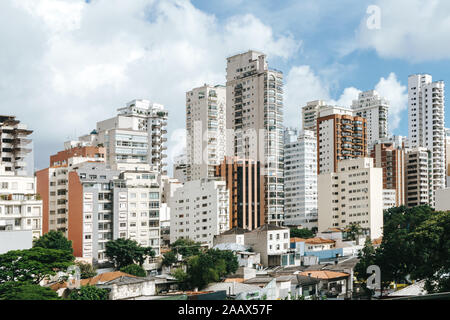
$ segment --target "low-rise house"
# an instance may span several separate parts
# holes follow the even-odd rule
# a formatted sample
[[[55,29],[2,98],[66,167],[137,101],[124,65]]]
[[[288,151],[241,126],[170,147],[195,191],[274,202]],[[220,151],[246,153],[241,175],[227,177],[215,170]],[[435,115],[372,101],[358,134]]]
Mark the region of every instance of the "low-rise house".
[[[321,295],[325,295],[331,297],[342,298],[350,296],[349,285],[352,281],[351,274],[342,272],[331,271],[327,270],[310,270],[300,273],[300,275],[315,278],[321,281],[319,288]]]
[[[138,277],[118,271],[111,272],[106,272],[91,278],[80,280],[80,286],[91,285],[101,288],[108,289],[109,293],[109,300],[124,300],[145,299],[145,297],[152,297],[163,291],[167,291],[177,282],[175,281],[166,279],[162,277]],[[51,289],[57,292],[60,297],[67,297],[70,292],[66,282],[50,284]]]

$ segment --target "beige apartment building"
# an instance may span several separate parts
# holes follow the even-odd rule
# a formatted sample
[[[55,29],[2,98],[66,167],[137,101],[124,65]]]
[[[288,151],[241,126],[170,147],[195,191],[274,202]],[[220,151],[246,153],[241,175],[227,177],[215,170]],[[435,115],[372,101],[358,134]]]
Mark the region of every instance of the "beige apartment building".
[[[405,181],[406,187],[406,206],[411,207],[422,205],[431,205],[434,197],[433,186],[433,165],[432,154],[427,148],[415,148],[410,150],[406,154],[405,162],[406,172],[406,177]]]
[[[318,155],[317,159],[318,163],[317,169],[319,174],[324,173],[336,172],[339,160],[343,160],[356,158],[367,157],[368,153],[367,140],[367,124],[366,119],[358,116],[353,116],[352,110],[346,108],[336,107],[327,107],[319,110],[319,116],[317,120],[317,137]]]
[[[227,156],[236,156],[242,159],[252,159],[261,163],[261,172],[265,178],[264,184],[265,194],[265,223],[282,225],[284,218],[283,140],[283,75],[280,71],[269,69],[266,54],[254,51],[249,51],[244,53],[235,55],[227,58],[226,94],[227,112],[226,118],[227,128],[232,134],[227,136]]]
[[[205,84],[186,93],[186,140],[187,160],[189,165],[187,168],[187,179],[190,181],[204,178],[213,177],[215,171],[214,166],[220,164],[225,155],[226,147],[226,87],[220,85],[212,86]]]
[[[322,109],[327,107],[327,105],[325,101],[321,100],[316,100],[314,101],[307,102],[307,105],[302,108],[302,125],[303,131],[308,130],[313,131],[315,135],[317,131],[317,119],[319,115],[319,111]]]
[[[337,171],[329,173],[323,173],[318,176],[318,231],[322,232],[330,228],[345,228],[352,223],[358,223],[372,240],[382,236],[383,218],[383,181],[382,177],[383,173],[381,168],[375,168],[373,162],[373,158],[363,158],[343,160],[338,162]]]
[[[393,142],[381,142],[374,145],[371,151],[371,157],[374,158],[374,166],[383,169],[383,189],[395,190],[395,206],[400,206],[405,204],[405,151],[402,147],[398,146]]]

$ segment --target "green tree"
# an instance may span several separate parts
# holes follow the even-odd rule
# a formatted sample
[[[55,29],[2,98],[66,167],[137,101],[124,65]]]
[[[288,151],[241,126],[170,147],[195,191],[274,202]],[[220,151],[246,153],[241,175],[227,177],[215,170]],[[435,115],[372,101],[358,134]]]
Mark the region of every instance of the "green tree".
[[[355,240],[361,235],[363,234],[363,230],[359,223],[351,223],[347,226],[346,230],[347,238],[354,241]]]
[[[170,246],[172,250],[175,254],[176,255],[177,253],[182,255],[183,259],[200,254],[201,252],[201,245],[200,243],[190,239],[186,239],[180,238],[170,245]]]
[[[184,290],[188,289],[188,282],[187,284],[188,277],[186,272],[181,268],[176,268],[178,269],[173,270],[172,275],[179,283],[179,285],[180,289]]]
[[[409,239],[412,249],[412,265],[411,277],[415,279],[426,279],[425,288],[429,293],[446,292],[450,292],[450,211],[445,212],[436,212],[423,222],[409,234]]]
[[[27,281],[37,284],[42,280],[49,276],[54,275],[59,271],[66,271],[69,266],[73,264],[74,257],[71,252],[61,250],[49,249],[37,247],[25,250],[16,250],[10,251],[4,254],[0,255],[0,283],[12,281],[24,282]]]
[[[45,234],[39,238],[33,241],[33,247],[37,247],[67,251],[73,254],[72,241],[68,240],[61,231],[56,231],[52,230]]]
[[[120,271],[125,273],[139,277],[146,277],[147,275],[146,270],[141,266],[136,264],[132,264],[121,268]]]
[[[170,266],[175,263],[177,262],[177,258],[176,254],[172,249],[171,251],[164,253],[163,256],[162,265],[166,266]]]
[[[71,292],[68,297],[71,300],[108,300],[109,298],[109,291],[106,289],[95,287],[97,286],[85,285],[87,286],[83,286],[79,289],[76,289]]]
[[[295,228],[291,228],[290,231],[290,237],[292,238],[296,237],[299,238],[309,239],[307,238],[312,238],[314,237],[314,233],[310,230],[305,228],[301,229]]]
[[[151,247],[143,247],[139,245],[136,241],[130,239],[126,239],[118,238],[120,239],[108,241],[105,246],[105,253],[108,258],[114,265],[118,269],[133,264],[137,264],[142,265],[147,257],[154,257],[155,253]]]
[[[81,275],[81,279],[86,279],[94,277],[98,274],[97,273],[94,268],[91,264],[79,261],[74,263],[80,268]]]
[[[188,288],[196,288],[202,289],[210,283],[219,281],[223,277],[236,271],[238,267],[238,262],[236,256],[229,251],[222,251],[211,249],[210,250],[188,258],[187,263],[187,268],[185,284]]]
[[[43,287],[39,285],[28,282],[9,281],[2,284],[0,284],[0,300],[60,300],[60,299],[57,293],[51,289],[47,287]]]

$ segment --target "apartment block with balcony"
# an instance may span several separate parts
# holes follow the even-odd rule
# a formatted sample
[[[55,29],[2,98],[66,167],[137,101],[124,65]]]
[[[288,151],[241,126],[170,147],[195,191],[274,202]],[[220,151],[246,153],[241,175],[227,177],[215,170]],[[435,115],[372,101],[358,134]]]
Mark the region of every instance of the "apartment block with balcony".
[[[68,197],[69,195],[69,173],[76,170],[78,165],[85,162],[94,163],[105,163],[105,148],[85,145],[81,142],[69,141],[65,143],[65,149],[50,157],[50,163],[49,167],[36,172],[37,186],[37,191],[42,199],[43,203],[43,232],[44,234],[51,230],[61,231],[68,237],[69,205]]]
[[[0,233],[2,233],[0,237],[1,241],[8,241],[7,239],[17,239],[17,243],[0,243],[0,252],[15,249],[21,249],[31,243],[33,239],[40,237],[42,234],[42,201],[36,193],[36,177],[27,175],[27,156],[32,152],[30,135],[33,131],[27,129],[26,125],[19,122],[15,116],[0,116]]]
[[[378,92],[374,90],[359,93],[358,99],[353,101],[352,106],[352,110],[354,111],[354,115],[365,118],[367,122],[367,142],[370,149],[377,140],[388,138],[388,112],[390,104],[388,100],[380,96]]]
[[[151,166],[147,166],[144,170],[133,170],[121,172],[118,178],[114,180],[113,198],[114,200],[114,209],[113,226],[114,224],[113,239],[124,238],[135,240],[144,247],[151,247],[158,257],[160,254],[160,224],[161,190],[158,180],[158,173],[150,171]]]
[[[302,128],[304,131],[307,130],[313,131],[315,135],[317,131],[317,120],[319,115],[319,111],[324,108],[329,107],[328,106],[325,101],[321,100],[316,100],[314,101],[307,102],[307,105],[302,108]]]
[[[407,151],[405,159],[406,178],[405,181],[406,205],[409,207],[413,207],[421,205],[431,205],[434,196],[433,179],[433,163],[432,152],[425,148],[418,147]]]
[[[167,123],[168,113],[162,105],[151,102],[147,100],[133,100],[124,107],[118,109],[118,116],[97,123],[96,129],[89,134],[78,138],[82,141],[94,146],[102,146],[106,148],[106,163],[113,169],[122,170],[137,169],[142,169],[145,164],[151,165],[151,171],[157,171],[163,174],[167,174],[165,168],[167,164],[164,160],[167,156],[165,152],[167,139]]]
[[[226,182],[203,179],[186,182],[183,187],[177,189],[169,201],[169,206],[171,209],[170,234],[170,244],[181,238],[193,240],[212,247],[214,236],[230,229],[229,214],[229,191],[226,186]]]
[[[36,193],[36,179],[33,177],[10,175],[0,175],[0,232],[7,231],[15,232],[16,231],[30,231],[30,238],[39,238],[42,234],[42,201]]]
[[[10,175],[24,176],[28,175],[27,170],[27,156],[32,153],[32,149],[30,146],[32,141],[29,137],[33,131],[28,129],[26,125],[17,120],[15,116],[4,116],[0,115],[0,175]]]
[[[346,108],[336,107],[328,107],[320,110],[317,122],[317,138],[318,154],[317,158],[318,164],[318,174],[325,173],[336,172],[339,161],[349,159],[367,157],[368,153],[367,140],[367,123],[366,119],[358,116],[353,116],[352,110]]]
[[[418,74],[409,76],[408,81],[408,123],[410,144],[409,147],[414,148],[420,147],[430,149],[432,160],[432,179],[433,195],[430,200],[430,205],[434,206],[434,194],[436,190],[445,188],[446,178],[445,169],[445,133],[444,129],[445,111],[444,104],[445,98],[444,93],[445,85],[443,81],[433,81],[431,75],[425,74]]]
[[[363,229],[366,235],[373,239],[379,238],[382,234],[383,220],[383,188],[382,169],[374,167],[372,158],[365,158],[350,159],[339,161],[336,172],[326,173],[318,175],[318,231],[321,232],[325,231],[329,228],[337,228],[344,229],[353,223],[359,224]]]
[[[226,147],[226,87],[220,85],[212,86],[205,84],[186,93],[186,127],[187,133],[186,138],[187,154],[188,158],[187,177],[189,181],[196,180],[204,178],[213,177],[215,172],[214,166],[220,164],[225,155]]]
[[[285,199],[285,220],[284,225],[289,226],[299,226],[310,229],[317,228],[317,140],[314,131],[305,130],[297,136],[293,142],[285,143]]]
[[[383,189],[395,190],[395,206],[405,205],[405,149],[397,145],[392,141],[387,141],[385,142],[376,142],[371,151],[371,157],[374,158],[374,166],[383,169]]]
[[[250,51],[232,56],[227,58],[226,94],[227,112],[226,119],[228,128],[233,134],[227,137],[227,156],[236,156],[242,159],[252,159],[260,162],[262,170],[261,171],[265,178],[265,223],[270,223],[278,225],[283,225],[284,217],[283,138],[283,73],[277,70],[269,69],[266,54],[250,50]]]

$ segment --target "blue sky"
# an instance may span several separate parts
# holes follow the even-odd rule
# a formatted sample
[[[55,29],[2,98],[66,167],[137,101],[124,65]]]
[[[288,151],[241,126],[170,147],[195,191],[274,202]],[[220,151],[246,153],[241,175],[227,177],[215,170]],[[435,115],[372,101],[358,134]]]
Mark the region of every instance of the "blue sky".
[[[361,90],[376,89],[391,101],[390,128],[393,134],[407,135],[407,76],[416,73],[430,73],[434,80],[450,81],[450,26],[447,15],[450,10],[450,1],[440,0],[292,0],[280,1],[258,0],[164,0],[56,0],[5,0],[0,2],[0,74],[0,96],[3,103],[0,107],[1,114],[14,114],[34,131],[35,161],[37,169],[47,166],[49,157],[63,148],[63,142],[91,131],[97,122],[115,115],[116,109],[137,98],[147,99],[165,105],[169,112],[169,161],[182,150],[184,143],[185,92],[205,83],[225,84],[226,57],[252,48],[267,54],[270,66],[283,71],[285,78],[285,124],[298,127],[300,123],[300,109],[307,101],[322,99],[334,104],[349,105]],[[366,23],[371,15],[365,11],[373,4],[380,12],[380,29],[368,29]]]

